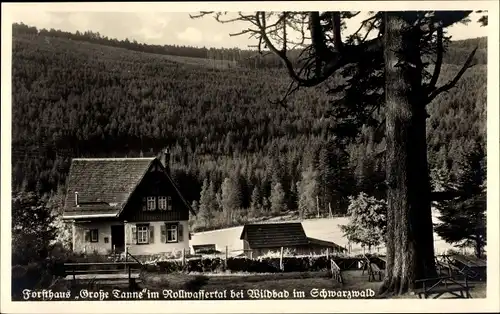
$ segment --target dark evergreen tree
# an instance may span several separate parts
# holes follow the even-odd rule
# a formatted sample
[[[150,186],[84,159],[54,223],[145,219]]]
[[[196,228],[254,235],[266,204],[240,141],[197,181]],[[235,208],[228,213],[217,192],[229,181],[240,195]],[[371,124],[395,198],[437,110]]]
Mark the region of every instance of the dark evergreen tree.
[[[313,87],[329,81],[336,75],[343,77],[330,92],[343,92],[334,102],[333,113],[339,122],[336,128],[337,134],[344,138],[356,138],[364,124],[374,128],[382,123],[385,127],[388,215],[387,236],[387,270],[383,288],[384,292],[401,294],[413,289],[416,279],[436,276],[431,209],[431,195],[427,151],[427,138],[426,121],[428,117],[426,106],[440,94],[453,88],[466,70],[471,67],[477,47],[470,54],[454,78],[437,88],[443,61],[443,56],[448,40],[444,33],[446,28],[456,23],[466,20],[472,11],[430,11],[376,12],[362,22],[359,30],[345,40],[342,34],[346,20],[361,12],[258,12],[240,15],[236,20],[243,21],[252,26],[240,34],[251,34],[257,38],[259,51],[263,46],[281,58],[292,80],[284,99],[277,101],[284,105],[287,97],[301,87]],[[298,67],[288,55],[287,25],[293,25],[292,29],[308,26],[310,43],[306,45],[302,59],[298,60]],[[226,13],[203,12],[198,17],[214,13],[217,20],[224,21]],[[379,121],[373,112],[384,108],[383,120]],[[436,55],[432,71],[428,66]],[[371,31],[375,32],[374,37],[368,39]],[[276,18],[282,23],[272,23]],[[358,32],[364,28],[366,35]]]
[[[440,214],[440,220],[435,229],[438,234],[446,241],[461,246],[473,247],[478,258],[482,257],[483,249],[486,244],[486,158],[484,147],[481,143],[475,143],[465,155],[461,165],[461,170],[457,182],[452,187],[456,189],[463,195],[455,199],[448,200],[438,203],[438,207]]]

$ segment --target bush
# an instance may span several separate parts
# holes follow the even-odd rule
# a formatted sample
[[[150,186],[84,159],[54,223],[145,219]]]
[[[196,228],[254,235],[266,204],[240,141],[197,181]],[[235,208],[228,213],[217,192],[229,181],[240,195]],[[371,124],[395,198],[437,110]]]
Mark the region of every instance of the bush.
[[[30,263],[26,265],[14,265],[12,268],[11,287],[12,291],[12,300],[20,300],[22,297],[22,291],[25,289],[38,289],[49,288],[55,281],[59,277],[64,276],[64,266],[63,261],[50,258],[43,261]]]

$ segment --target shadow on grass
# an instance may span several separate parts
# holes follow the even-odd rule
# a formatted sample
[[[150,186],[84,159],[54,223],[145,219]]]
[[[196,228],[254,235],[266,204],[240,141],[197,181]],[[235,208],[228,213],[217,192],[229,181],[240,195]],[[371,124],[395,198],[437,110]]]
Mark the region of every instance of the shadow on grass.
[[[142,284],[148,287],[160,289],[181,289],[192,292],[200,290],[209,280],[208,276],[202,275],[192,275],[180,273],[161,274],[151,273],[141,273]]]
[[[238,287],[252,288],[263,285],[263,287],[271,284],[275,285],[281,283],[285,284],[291,280],[295,282],[318,280],[331,283],[331,275],[325,271],[323,272],[282,273],[264,274],[244,274],[240,273],[236,274],[199,274],[177,273],[161,273],[145,272],[141,275],[142,285],[154,289],[182,289],[188,291],[197,291],[202,288],[219,288]]]

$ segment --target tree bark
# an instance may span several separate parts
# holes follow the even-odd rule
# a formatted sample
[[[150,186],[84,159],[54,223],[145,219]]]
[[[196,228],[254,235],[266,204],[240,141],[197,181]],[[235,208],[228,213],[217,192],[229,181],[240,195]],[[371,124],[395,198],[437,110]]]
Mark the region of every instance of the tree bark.
[[[422,66],[419,47],[420,33],[396,13],[388,12],[386,16],[385,53],[386,87],[386,137],[387,145],[386,158],[388,193],[388,209],[386,243],[387,247],[387,269],[381,292],[385,294],[402,294],[415,288],[415,280],[436,276],[430,194],[430,184],[427,159],[426,126],[426,113],[421,80]]]
[[[482,242],[479,234],[476,234],[475,244],[475,253],[476,257],[480,259],[482,254]]]

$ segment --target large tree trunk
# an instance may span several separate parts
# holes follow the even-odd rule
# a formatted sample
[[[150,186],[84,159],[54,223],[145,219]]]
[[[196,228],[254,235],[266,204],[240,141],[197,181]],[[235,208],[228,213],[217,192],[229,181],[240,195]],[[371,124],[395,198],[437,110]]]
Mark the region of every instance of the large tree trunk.
[[[433,232],[430,198],[430,184],[427,160],[426,127],[426,113],[422,98],[421,67],[419,44],[420,34],[396,13],[386,13],[385,63],[386,71],[386,140],[387,144],[386,157],[388,192],[388,216],[386,241],[387,247],[387,267],[382,292],[390,294],[402,294],[414,288],[415,280],[430,277],[435,277],[436,273],[434,257]]]

